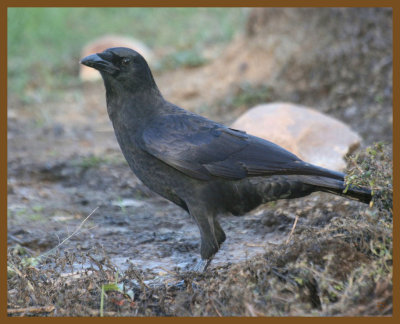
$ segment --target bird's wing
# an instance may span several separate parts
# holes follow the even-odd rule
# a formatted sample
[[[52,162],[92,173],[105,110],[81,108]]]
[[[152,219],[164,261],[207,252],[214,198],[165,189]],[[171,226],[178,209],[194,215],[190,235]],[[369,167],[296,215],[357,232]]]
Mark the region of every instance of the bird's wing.
[[[302,161],[296,156],[277,145],[270,142],[224,126],[197,115],[179,114],[167,115],[154,119],[143,128],[139,143],[142,149],[185,174],[198,179],[207,180],[213,176],[228,179],[240,179],[250,176],[257,176],[281,174],[311,174],[334,177],[329,170],[315,167]]]

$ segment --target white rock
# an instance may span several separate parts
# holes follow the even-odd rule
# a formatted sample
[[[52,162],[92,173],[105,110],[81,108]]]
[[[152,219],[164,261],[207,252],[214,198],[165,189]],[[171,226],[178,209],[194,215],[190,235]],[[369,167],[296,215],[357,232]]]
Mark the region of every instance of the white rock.
[[[354,150],[360,145],[361,139],[359,135],[353,131],[344,123],[334,118],[325,115],[313,109],[302,106],[289,103],[273,103],[259,105],[247,111],[234,122],[231,127],[268,140],[277,144],[295,154],[304,161],[327,168],[335,170],[344,170],[346,166],[344,156]]]

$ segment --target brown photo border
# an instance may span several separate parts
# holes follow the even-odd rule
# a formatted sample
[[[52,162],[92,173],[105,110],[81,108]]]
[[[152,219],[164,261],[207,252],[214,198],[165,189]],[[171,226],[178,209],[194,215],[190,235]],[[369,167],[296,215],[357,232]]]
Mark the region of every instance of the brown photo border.
[[[115,0],[111,2],[86,0],[76,1],[57,1],[42,0],[38,1],[16,0],[2,0],[0,6],[0,72],[0,100],[1,104],[0,115],[0,129],[1,133],[0,140],[0,203],[2,219],[0,224],[0,319],[9,322],[35,321],[34,322],[53,320],[66,323],[78,321],[84,323],[98,321],[116,321],[164,322],[178,321],[182,323],[189,321],[223,321],[227,323],[248,320],[259,322],[274,321],[304,323],[311,321],[320,321],[329,322],[337,320],[351,322],[366,322],[379,321],[390,322],[399,321],[399,299],[400,287],[398,267],[400,258],[399,249],[399,234],[400,230],[398,215],[400,211],[399,196],[399,169],[400,161],[399,154],[400,132],[399,121],[400,115],[399,76],[400,68],[399,64],[400,54],[399,48],[400,32],[400,2],[396,0],[368,0],[364,1],[354,0],[321,1],[311,0],[305,1],[283,0],[262,1],[258,0],[242,1],[200,1],[196,0],[191,2],[179,1],[125,1]],[[7,11],[8,7],[392,7],[393,13],[393,128],[394,200],[393,213],[394,217],[393,258],[394,267],[393,286],[393,317],[328,317],[324,318],[316,317],[249,318],[245,317],[210,318],[164,317],[135,318],[131,317],[123,318],[112,317],[108,318],[90,317],[51,317],[47,318],[39,317],[12,318],[7,316],[7,187]]]

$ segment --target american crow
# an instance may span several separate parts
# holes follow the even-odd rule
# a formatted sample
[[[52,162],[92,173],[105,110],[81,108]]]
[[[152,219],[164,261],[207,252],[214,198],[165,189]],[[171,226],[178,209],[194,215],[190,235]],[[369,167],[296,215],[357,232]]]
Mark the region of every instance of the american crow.
[[[269,201],[302,197],[316,191],[324,191],[354,199],[366,203],[372,199],[370,189],[351,187],[344,193],[344,174],[319,167],[302,161],[298,157],[275,144],[268,141],[225,126],[183,109],[165,100],[158,89],[148,65],[143,57],[131,48],[116,47],[85,57],[81,63],[100,71],[106,90],[107,110],[115,131],[116,137],[129,166],[142,182],[151,189],[189,212],[199,227],[201,238],[201,261],[197,269],[205,269],[212,258],[226,238],[225,234],[216,217],[222,213],[241,215]]]

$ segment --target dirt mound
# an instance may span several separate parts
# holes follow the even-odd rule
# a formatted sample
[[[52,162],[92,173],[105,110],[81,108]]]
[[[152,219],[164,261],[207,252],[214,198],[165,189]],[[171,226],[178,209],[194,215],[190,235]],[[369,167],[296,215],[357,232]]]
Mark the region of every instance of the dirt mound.
[[[262,8],[256,8],[251,12],[248,22],[246,32],[239,36],[210,64],[197,68],[180,70],[162,75],[157,78],[160,87],[166,98],[186,108],[198,111],[228,121],[232,120],[222,115],[236,116],[243,110],[263,101],[289,101],[317,108],[340,119],[353,127],[369,143],[379,140],[392,141],[392,14],[391,8]],[[244,93],[252,89],[261,92],[256,98],[243,98]],[[243,100],[236,100],[240,96]]]

